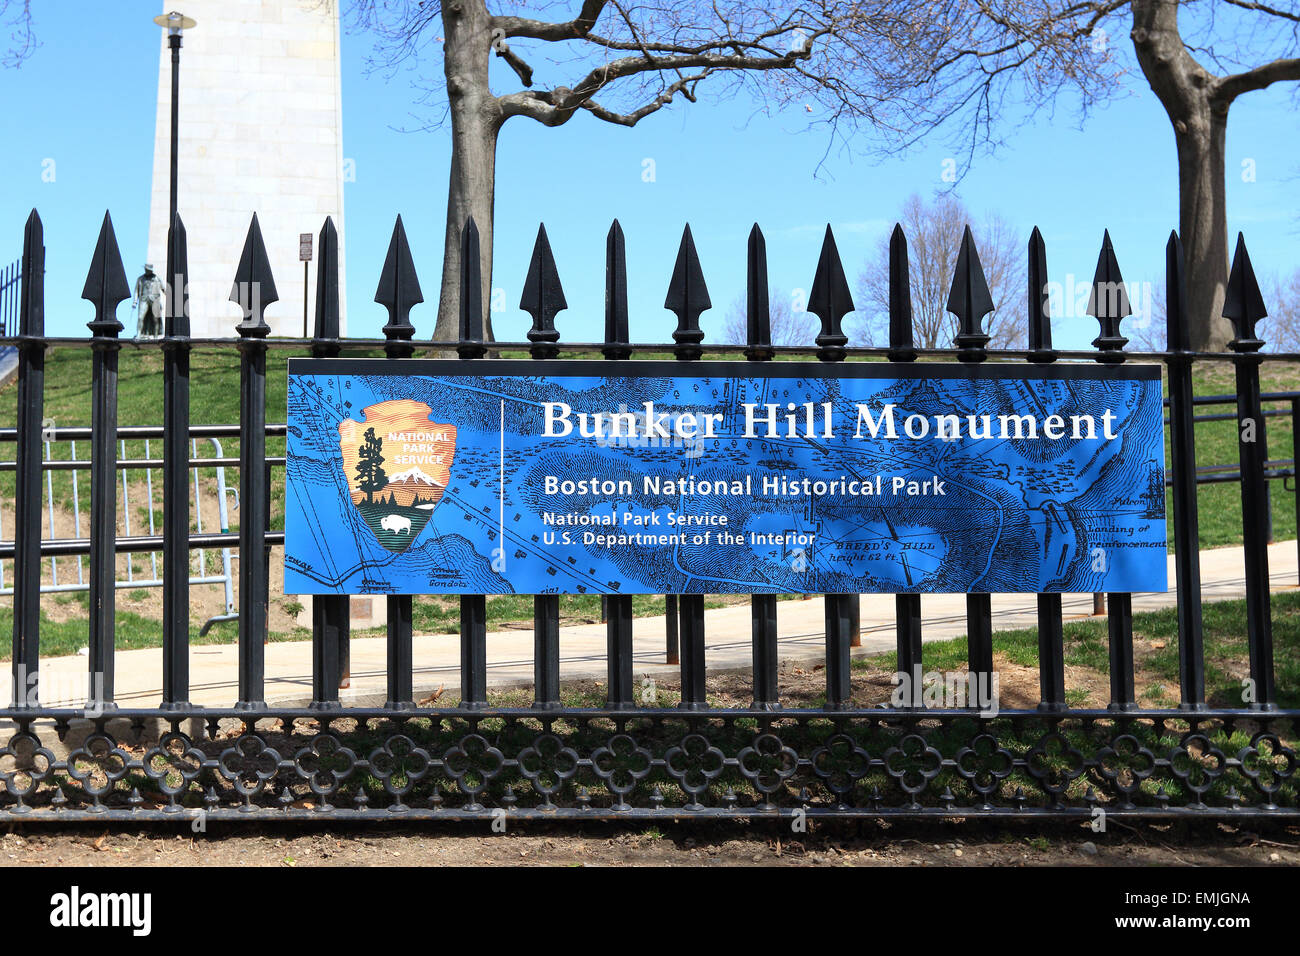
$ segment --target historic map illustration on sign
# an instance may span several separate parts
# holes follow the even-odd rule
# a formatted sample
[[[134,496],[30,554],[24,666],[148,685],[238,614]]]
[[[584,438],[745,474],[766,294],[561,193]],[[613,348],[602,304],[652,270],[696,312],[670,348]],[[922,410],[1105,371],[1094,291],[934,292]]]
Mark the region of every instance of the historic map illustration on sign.
[[[860,363],[809,367],[737,363],[312,360],[290,360],[286,525],[286,593],[772,593],[1164,591],[1167,587],[1162,409],[1158,368],[893,365]]]

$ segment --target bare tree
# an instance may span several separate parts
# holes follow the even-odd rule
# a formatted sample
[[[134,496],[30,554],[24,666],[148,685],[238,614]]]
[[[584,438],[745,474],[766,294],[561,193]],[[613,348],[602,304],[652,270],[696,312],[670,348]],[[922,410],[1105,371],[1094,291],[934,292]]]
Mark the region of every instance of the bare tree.
[[[1288,276],[1274,275],[1268,285],[1268,290],[1265,294],[1265,303],[1269,310],[1269,315],[1257,328],[1257,334],[1264,339],[1268,350],[1279,352],[1300,353],[1300,269],[1296,269]]]
[[[1300,8],[1290,0],[1008,0],[957,0],[948,6],[977,9],[1003,29],[972,37],[964,49],[935,58],[933,82],[963,82],[974,70],[989,76],[973,124],[968,124],[972,148],[978,139],[994,140],[987,132],[1004,101],[999,95],[999,69],[1027,70],[1035,74],[1060,68],[1060,52],[1088,37],[1094,49],[1110,54],[1110,34],[1119,26],[1130,38],[1137,66],[1164,108],[1175,133],[1179,190],[1179,229],[1186,256],[1189,315],[1194,349],[1221,350],[1232,335],[1230,324],[1221,315],[1228,272],[1229,248],[1226,221],[1226,130],[1230,108],[1239,96],[1282,81],[1300,81]],[[1086,104],[1112,90],[1125,65],[1107,55],[1105,71],[1084,97]],[[1008,63],[1007,44],[1013,41],[1016,52]]]
[[[1142,351],[1164,351],[1167,346],[1167,300],[1164,282],[1152,285],[1140,304],[1134,303],[1134,296],[1130,295],[1130,301],[1133,305],[1135,313],[1121,323],[1121,333],[1129,339],[1126,349]]]
[[[472,213],[480,229],[485,302],[490,285],[495,149],[502,123],[521,115],[548,126],[562,125],[580,113],[617,126],[632,126],[677,99],[721,98],[742,88],[767,107],[807,106],[812,124],[824,124],[832,141],[872,154],[890,154],[944,128],[973,155],[1043,107],[1062,108],[1067,94],[1082,114],[1117,90],[1134,64],[1121,61],[1109,38],[1119,27],[1130,36],[1136,64],[1168,113],[1177,147],[1180,200],[1179,227],[1186,255],[1193,346],[1220,349],[1231,335],[1220,315],[1227,274],[1225,138],[1229,108],[1241,94],[1300,77],[1300,12],[1290,0],[948,0],[942,3],[859,0],[758,4],[736,0],[667,4],[582,0],[576,11],[563,2],[523,3],[481,0],[351,0],[356,20],[380,37],[375,63],[391,66],[442,45],[442,81],[427,90],[428,101],[445,105],[454,137],[437,338],[455,338],[460,227]],[[492,52],[509,66],[521,88],[494,94],[488,77]]]
[[[1250,0],[1223,0],[1226,7],[1256,15],[1250,24],[1230,24],[1247,32],[1238,43],[1208,40],[1204,32],[1215,29],[1213,9],[1198,36],[1183,37],[1178,23],[1179,3],[1174,0],[1132,0],[1132,38],[1139,65],[1173,125],[1177,147],[1180,197],[1180,232],[1187,260],[1188,297],[1194,349],[1222,349],[1232,336],[1231,324],[1221,316],[1227,279],[1228,245],[1226,218],[1226,130],[1230,106],[1240,95],[1286,80],[1300,80],[1300,59],[1295,58],[1300,38],[1300,10]],[[1243,62],[1244,50],[1255,53],[1255,63]]]
[[[17,67],[32,54],[37,45],[32,23],[31,0],[0,0],[0,27],[7,35],[7,46],[0,58],[0,66],[8,68]]]
[[[971,223],[970,213],[955,195],[945,192],[928,203],[915,193],[905,201],[899,222],[907,239],[913,310],[914,345],[925,348],[951,348],[957,328],[957,318],[945,311],[958,253],[966,225]],[[985,319],[985,331],[991,336],[990,346],[997,348],[1016,347],[1025,341],[1025,257],[1023,243],[1004,219],[992,214],[970,227],[996,309]],[[879,241],[876,252],[865,265],[858,281],[858,321],[850,327],[856,337],[870,344],[886,345],[888,336],[890,233],[886,233]]]
[[[783,347],[813,345],[820,328],[818,318],[805,310],[795,310],[791,296],[774,287],[769,290],[770,344]],[[728,310],[721,337],[722,344],[748,345],[747,312],[746,295],[742,293],[732,303]]]
[[[1084,108],[1111,80],[1106,54],[1081,33],[1053,32],[1049,20],[1029,36],[1020,22],[1030,7],[1055,9],[1055,2],[1027,0],[1016,4],[1016,21],[998,15],[1000,4],[963,0],[940,4],[869,0],[755,3],[735,0],[672,3],[584,0],[578,5],[554,2],[532,3],[486,0],[352,0],[353,22],[379,37],[373,64],[388,69],[441,48],[441,80],[425,88],[426,103],[444,106],[453,140],[441,291],[435,339],[457,338],[459,234],[467,215],[475,218],[480,234],[484,301],[489,301],[496,146],[503,123],[521,116],[553,128],[582,115],[616,126],[631,127],[679,98],[694,103],[707,94],[718,99],[742,89],[770,108],[796,107],[814,124],[824,124],[831,143],[844,143],[857,128],[872,131],[871,147],[891,151],[946,123],[966,124],[988,137],[995,106],[1006,96],[1027,104],[1049,104],[1065,91],[1077,92]],[[493,53],[508,65],[519,87],[494,93],[489,73]]]
[[[1268,317],[1257,325],[1256,332],[1265,343],[1264,350],[1273,352],[1300,353],[1300,268],[1286,276],[1275,273],[1270,279],[1262,281],[1265,304],[1269,312]],[[1164,283],[1159,283],[1148,292],[1148,307],[1145,313],[1135,302],[1135,315],[1124,323],[1123,331],[1130,339],[1129,349],[1163,351],[1167,346],[1167,330],[1166,293]]]

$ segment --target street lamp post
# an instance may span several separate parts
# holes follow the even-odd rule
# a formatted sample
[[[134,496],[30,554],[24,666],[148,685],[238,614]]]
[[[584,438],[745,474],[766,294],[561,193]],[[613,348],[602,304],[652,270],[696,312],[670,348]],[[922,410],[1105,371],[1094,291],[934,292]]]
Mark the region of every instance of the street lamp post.
[[[193,28],[196,24],[196,20],[173,11],[154,18],[154,22],[168,31],[168,42],[171,53],[171,117],[170,140],[170,169],[169,226],[174,220],[177,212],[178,196],[178,126],[179,72],[180,52],[183,30]]]

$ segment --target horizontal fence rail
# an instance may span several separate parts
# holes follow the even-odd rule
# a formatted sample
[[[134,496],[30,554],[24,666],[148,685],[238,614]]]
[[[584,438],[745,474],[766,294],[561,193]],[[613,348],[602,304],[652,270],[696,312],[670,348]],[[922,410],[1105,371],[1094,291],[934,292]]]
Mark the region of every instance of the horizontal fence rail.
[[[44,336],[44,230],[35,211],[26,224],[17,324],[0,341],[19,350],[16,428],[0,430],[16,453],[0,470],[15,475],[13,540],[0,542],[0,559],[13,559],[12,700],[0,715],[0,820],[14,820],[341,819],[633,819],[961,817],[1300,817],[1296,773],[1294,688],[1276,688],[1267,547],[1271,535],[1268,482],[1296,477],[1295,459],[1270,458],[1263,436],[1264,419],[1290,416],[1296,444],[1300,392],[1260,392],[1259,367],[1300,363],[1300,355],[1264,354],[1254,329],[1264,310],[1244,243],[1239,241],[1224,311],[1237,332],[1227,353],[1191,352],[1181,246],[1175,234],[1167,247],[1168,352],[1129,352],[1120,326],[1129,313],[1127,297],[1097,294],[1123,285],[1109,235],[1104,238],[1089,312],[1101,328],[1091,351],[1053,348],[1045,244],[1037,229],[1029,241],[1028,349],[991,349],[982,323],[993,305],[970,231],[963,238],[948,306],[958,325],[952,349],[914,346],[906,236],[896,227],[890,246],[889,344],[851,348],[840,324],[854,306],[829,226],[808,300],[821,328],[812,347],[773,346],[765,244],[756,225],[747,247],[747,343],[706,346],[698,318],[710,303],[689,227],[684,233],[665,305],[679,320],[671,343],[630,343],[625,238],[617,221],[606,238],[605,341],[562,344],[555,317],[567,306],[544,227],[539,231],[520,306],[534,320],[525,343],[485,342],[477,228],[470,219],[462,232],[459,340],[417,343],[409,313],[424,300],[401,219],[395,225],[374,300],[389,314],[382,340],[339,336],[338,235],[328,219],[320,232],[314,335],[309,341],[272,338],[263,311],[278,298],[257,219],[250,224],[231,295],[245,313],[232,338],[191,339],[184,291],[189,270],[184,225],[174,216],[167,242],[167,315],[161,340],[122,340],[115,310],[129,295],[110,217],[104,219],[83,294],[93,308],[89,339]],[[446,707],[414,687],[413,597],[386,595],[386,692],[383,706],[345,706],[338,693],[350,672],[351,609],[347,596],[318,595],[312,607],[312,681],[301,705],[268,707],[265,697],[271,552],[285,537],[271,526],[272,485],[288,458],[266,450],[287,428],[266,421],[267,353],[287,349],[321,358],[380,353],[396,363],[428,349],[457,353],[463,361],[514,349],[538,359],[597,357],[624,364],[667,355],[690,369],[704,368],[704,348],[761,367],[771,360],[925,362],[1164,364],[1178,618],[1179,705],[1163,709],[1138,705],[1131,594],[1108,594],[1109,706],[1100,709],[1069,706],[1061,594],[1037,595],[1039,703],[1030,709],[928,706],[920,683],[888,706],[856,706],[852,650],[861,632],[859,595],[825,594],[824,697],[794,702],[781,694],[778,597],[752,594],[752,702],[742,709],[711,706],[703,595],[666,595],[667,658],[681,669],[678,699],[670,707],[635,682],[633,598],[602,594],[607,643],[603,706],[574,707],[560,682],[560,596],[535,595],[532,706],[498,707],[488,688],[487,602],[483,594],[459,596],[460,699]],[[1250,693],[1238,704],[1206,700],[1196,487],[1227,481],[1242,489]],[[190,702],[190,550],[225,549],[236,555],[237,690],[222,708]],[[162,700],[154,707],[123,705],[115,691],[117,554],[160,552],[163,599]],[[77,705],[49,704],[42,692],[40,602],[43,560],[88,555],[87,690]],[[45,357],[51,349],[88,346],[93,350],[92,427],[43,429]],[[190,423],[189,362],[197,348],[239,357],[241,414],[238,426]],[[121,349],[158,349],[163,361],[163,426],[117,425],[117,370]],[[90,471],[89,530],[70,539],[43,535],[42,497],[54,504],[52,473]],[[238,529],[203,530],[192,468],[238,468]],[[966,595],[967,665],[962,677],[975,686],[995,672],[991,595]],[[1197,463],[1195,425],[1218,420],[1258,427],[1259,441],[1239,441],[1240,461]],[[925,668],[921,594],[895,596],[898,672]],[[125,475],[162,471],[162,520],[133,535]],[[1193,396],[1191,372],[1197,364],[1227,362],[1238,376],[1235,395]],[[47,460],[45,441],[90,442],[90,461]],[[238,454],[197,457],[198,440],[237,441]],[[127,440],[151,441],[143,457],[127,457]]]
[[[76,439],[66,439],[66,458],[55,458],[55,442],[62,442],[54,429],[48,429],[44,442],[45,502],[50,538],[43,541],[42,554],[46,543],[55,547],[56,518],[65,518],[60,504],[70,494],[71,514],[76,540],[89,546],[89,539],[82,537],[83,519],[81,504],[84,493],[80,476],[92,463],[78,457]],[[206,500],[201,483],[200,467],[213,466],[218,523],[223,532],[229,525],[225,468],[221,465],[222,447],[219,438],[207,438],[216,453],[216,458],[203,458],[198,456],[198,439],[190,440],[192,489],[197,532],[203,533],[202,502]],[[201,631],[205,634],[212,624],[233,619],[234,599],[231,548],[221,548],[221,574],[207,574],[207,551],[200,546],[197,550],[198,573],[189,578],[190,585],[223,585],[225,601],[224,614],[214,616],[205,621]],[[67,593],[87,591],[89,587],[80,555],[75,559],[73,581],[66,571],[61,582],[57,553],[49,551],[49,582],[41,582],[40,593]],[[126,553],[121,546],[132,544],[132,494],[127,474],[134,464],[127,457],[126,438],[122,438],[118,461],[125,536],[117,539],[117,553]],[[148,573],[137,577],[134,560],[126,562],[125,577],[116,581],[117,589],[155,588],[163,585],[158,563],[159,551],[148,554]],[[144,483],[145,517],[150,537],[156,537],[159,511],[156,501],[153,471],[147,470]],[[53,472],[70,471],[67,488],[60,487],[60,494],[56,496]],[[13,588],[5,584],[4,564],[0,561],[0,594],[13,594]],[[15,462],[0,462],[0,470],[17,470]],[[143,437],[146,462],[150,453],[150,436]],[[13,542],[0,542],[0,547],[7,544],[11,555]]]

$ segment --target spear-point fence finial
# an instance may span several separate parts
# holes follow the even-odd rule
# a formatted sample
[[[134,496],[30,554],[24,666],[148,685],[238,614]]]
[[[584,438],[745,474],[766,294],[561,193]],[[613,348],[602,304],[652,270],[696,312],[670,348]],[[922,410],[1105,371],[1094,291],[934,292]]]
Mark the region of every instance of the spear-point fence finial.
[[[689,225],[684,228],[664,307],[678,316],[678,324],[673,333],[678,358],[688,360],[699,358],[704,351],[699,347],[705,335],[699,326],[699,316],[711,307],[711,302]]]
[[[481,283],[480,242],[477,226],[472,215],[467,218],[461,237],[460,272],[460,341],[457,350],[461,358],[481,358],[487,350],[483,341],[484,325],[483,303]]]
[[[81,297],[95,306],[95,319],[87,325],[96,336],[116,337],[123,327],[116,317],[116,307],[131,296],[110,214],[106,211]]]
[[[624,234],[619,221],[615,218],[607,235],[606,246],[605,325],[603,354],[609,359],[625,359],[631,355],[631,350],[626,347],[629,341],[626,259]]]
[[[1188,315],[1184,250],[1177,230],[1172,230],[1166,245],[1166,347],[1168,351],[1187,351],[1191,349],[1190,329]]]
[[[771,342],[771,322],[765,237],[756,222],[750,232],[747,245],[746,326],[746,343],[745,356],[752,361],[761,361],[769,359],[775,354]]]
[[[1232,350],[1239,352],[1257,352],[1265,343],[1256,334],[1255,323],[1268,315],[1267,311],[1242,234],[1239,233],[1229,275],[1222,315],[1233,323],[1236,335],[1230,343]]]
[[[1101,353],[1112,353],[1099,359],[1102,361],[1123,361],[1123,356],[1119,354],[1128,341],[1121,333],[1120,325],[1123,319],[1133,313],[1109,234],[1106,229],[1088,302],[1087,313],[1099,321],[1101,329],[1100,334],[1092,343]]]
[[[1028,307],[1029,325],[1028,330],[1029,362],[1048,363],[1055,361],[1058,356],[1052,345],[1049,286],[1045,242],[1039,229],[1035,225],[1028,243]]]
[[[985,349],[991,337],[983,331],[983,319],[995,308],[970,227],[967,225],[964,229],[946,310],[958,318],[958,329],[954,339],[960,362],[983,362],[987,356]]]
[[[814,341],[819,348],[818,358],[823,361],[841,361],[845,358],[848,339],[841,330],[841,319],[855,309],[831,227],[828,223],[806,308],[821,319],[821,331]]]
[[[314,337],[318,340],[336,341],[340,334],[339,272],[338,235],[331,217],[327,216],[319,233],[314,324]]]
[[[244,313],[244,319],[236,326],[240,336],[246,338],[265,338],[271,330],[264,320],[265,307],[279,300],[257,216],[255,212],[252,217],[240,259],[233,288],[229,300],[239,305]]]
[[[24,336],[44,336],[44,268],[45,254],[42,221],[37,211],[33,208],[25,224],[21,271],[20,307],[18,325],[18,334]]]
[[[532,326],[527,333],[528,340],[533,344],[531,352],[533,358],[552,358],[559,353],[553,344],[561,338],[555,327],[555,315],[568,308],[544,224],[540,224],[521,297],[520,308],[532,317]]]
[[[913,310],[910,286],[910,270],[906,236],[897,222],[890,236],[888,272],[889,332],[889,347],[888,356],[890,361],[909,362],[914,361],[917,355],[913,337]]]
[[[414,335],[414,328],[409,318],[410,309],[424,301],[402,219],[399,213],[396,220],[374,298],[375,302],[384,306],[388,313],[389,319],[382,330],[387,340],[402,342],[409,341]],[[408,356],[414,349],[408,349],[403,353]]]

